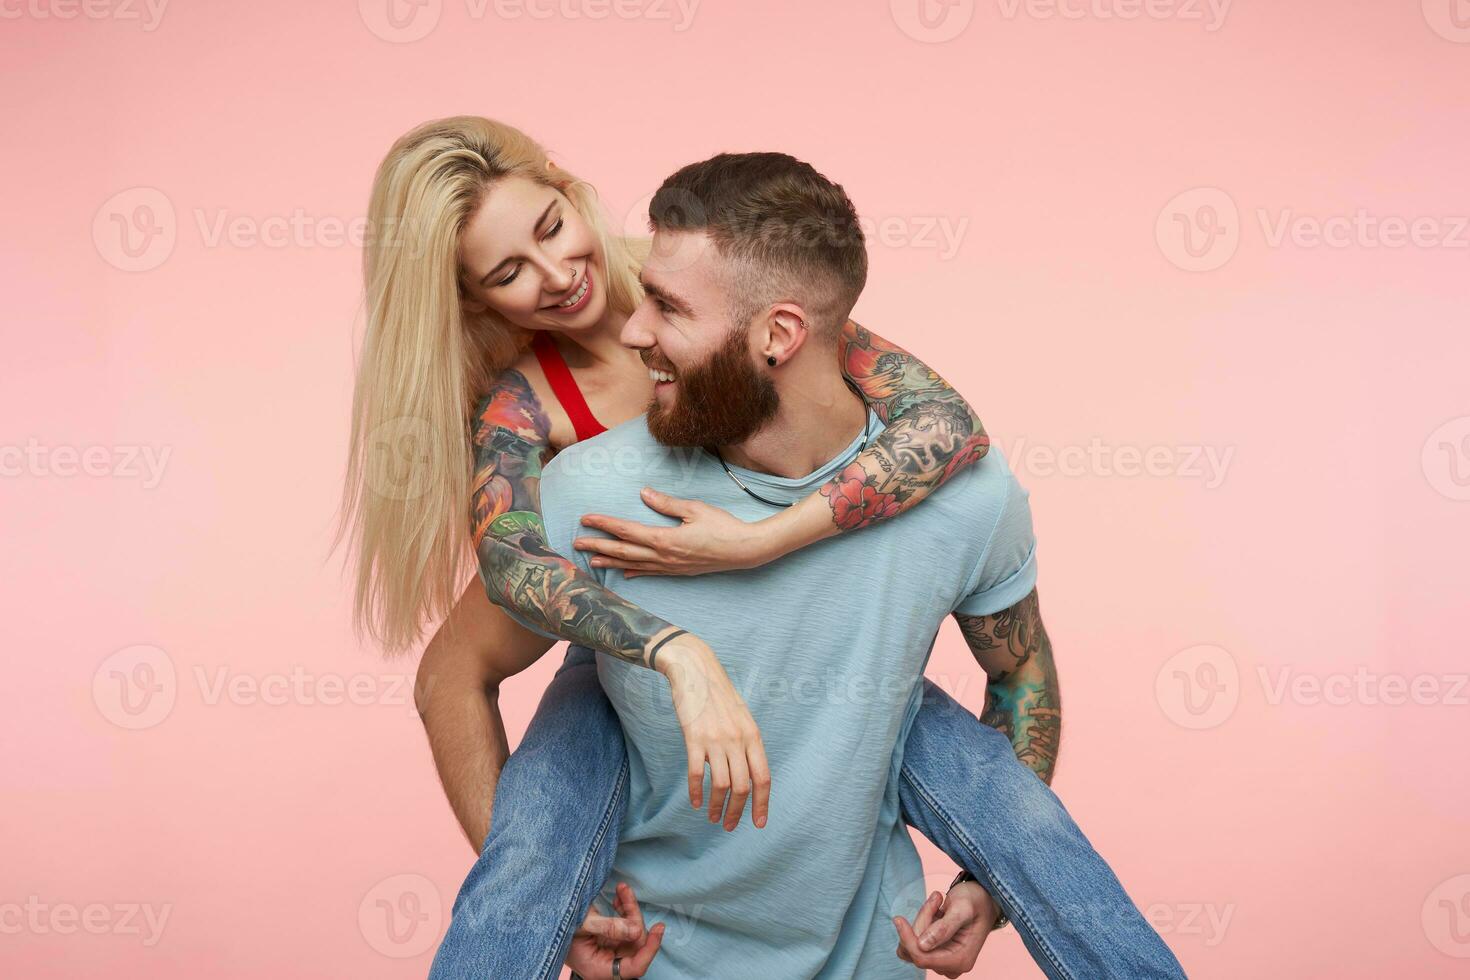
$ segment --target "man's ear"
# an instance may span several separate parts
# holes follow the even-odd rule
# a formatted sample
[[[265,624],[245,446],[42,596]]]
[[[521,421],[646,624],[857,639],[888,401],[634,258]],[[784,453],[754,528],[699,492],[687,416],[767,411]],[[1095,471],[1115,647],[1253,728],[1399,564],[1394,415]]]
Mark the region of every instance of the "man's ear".
[[[810,331],[804,311],[799,305],[792,303],[779,303],[769,309],[766,316],[766,340],[759,353],[769,361],[774,356],[777,365],[785,363],[792,358],[805,342]]]

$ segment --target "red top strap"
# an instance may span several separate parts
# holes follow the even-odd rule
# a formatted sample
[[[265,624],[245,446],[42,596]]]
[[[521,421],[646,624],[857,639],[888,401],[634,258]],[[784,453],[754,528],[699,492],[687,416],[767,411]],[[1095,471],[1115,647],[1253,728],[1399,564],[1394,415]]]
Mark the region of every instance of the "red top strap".
[[[550,334],[544,331],[537,331],[533,338],[532,347],[555,395],[573,423],[577,441],[583,441],[604,432],[606,428],[595,418],[569,368]]]

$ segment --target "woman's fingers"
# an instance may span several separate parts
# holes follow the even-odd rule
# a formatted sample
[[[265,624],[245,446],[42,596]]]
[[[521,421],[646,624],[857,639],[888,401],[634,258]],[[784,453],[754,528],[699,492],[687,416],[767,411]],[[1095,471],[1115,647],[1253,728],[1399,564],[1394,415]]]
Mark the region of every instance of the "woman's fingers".
[[[736,744],[728,756],[731,780],[731,792],[722,827],[727,831],[733,831],[739,823],[752,787],[744,745]]]
[[[709,822],[723,823],[728,831],[737,827],[747,802],[751,803],[752,822],[764,827],[768,810],[771,774],[757,724],[712,651],[706,657],[697,654],[687,661],[677,660],[665,671],[686,744],[688,789],[693,809],[707,808]],[[709,764],[710,788],[707,800],[703,791],[704,767]]]
[[[610,538],[583,537],[574,539],[574,549],[624,561],[658,561],[659,555],[655,549],[643,543],[636,543]],[[597,563],[598,559],[593,557],[593,564]]]
[[[688,759],[688,777],[689,793],[691,804],[694,809],[699,809],[702,804],[705,761],[705,754],[702,748],[691,742],[686,740],[686,748]]]
[[[638,522],[600,514],[584,514],[581,520],[582,525],[609,533],[624,541],[646,546],[653,547],[657,536],[664,528],[643,524]],[[602,539],[581,538],[577,541],[598,540]]]
[[[642,498],[649,507],[669,516],[684,518],[693,516],[695,508],[699,502],[682,498],[678,498],[654,489],[647,486],[642,492]]]
[[[710,822],[717,822],[725,805],[730,786],[730,769],[722,747],[711,747],[708,755],[711,772],[711,791],[708,803],[708,818]]]
[[[747,749],[753,792],[752,811],[752,821],[757,828],[764,827],[768,818],[771,777],[769,766],[763,747],[763,743],[757,733]]]
[[[632,577],[637,574],[658,574],[677,575],[682,574],[679,570],[654,562],[642,562],[624,561],[603,557],[595,557],[589,561],[593,567],[622,569]]]

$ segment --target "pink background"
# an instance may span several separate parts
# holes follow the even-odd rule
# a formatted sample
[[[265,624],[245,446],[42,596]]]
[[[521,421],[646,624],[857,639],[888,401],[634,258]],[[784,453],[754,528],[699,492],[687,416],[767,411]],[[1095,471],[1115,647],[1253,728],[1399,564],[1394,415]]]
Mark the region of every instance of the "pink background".
[[[472,855],[444,802],[408,691],[414,658],[386,662],[353,638],[339,559],[327,553],[344,460],[354,342],[360,331],[360,252],[341,229],[363,215],[372,171],[394,137],[426,117],[477,112],[521,124],[596,185],[619,221],[675,167],[723,149],[786,149],[844,183],[872,225],[872,275],[858,318],[934,363],[973,401],[1033,497],[1046,615],[1061,667],[1067,720],[1056,789],[1194,976],[1451,977],[1470,967],[1465,555],[1470,552],[1470,257],[1465,162],[1470,145],[1470,34],[1443,3],[1241,2],[1217,14],[1196,1],[1068,0],[1066,17],[1039,3],[934,4],[921,22],[914,1],[814,4],[704,0],[687,23],[673,2],[570,0],[533,4],[430,0],[389,23],[384,0],[167,5],[156,22],[143,5],[33,0],[4,8],[3,260],[7,279],[0,414],[5,756],[0,824],[0,974],[10,976],[421,977]],[[957,631],[946,626],[929,672],[974,709],[984,688]],[[992,938],[974,975],[1039,976],[1010,930]],[[515,680],[505,698],[514,743],[560,653]],[[1333,246],[1312,238],[1310,222],[1363,214]],[[1421,220],[1418,241],[1391,245],[1372,228]],[[160,934],[128,905],[168,912]],[[953,868],[924,843],[935,883]]]

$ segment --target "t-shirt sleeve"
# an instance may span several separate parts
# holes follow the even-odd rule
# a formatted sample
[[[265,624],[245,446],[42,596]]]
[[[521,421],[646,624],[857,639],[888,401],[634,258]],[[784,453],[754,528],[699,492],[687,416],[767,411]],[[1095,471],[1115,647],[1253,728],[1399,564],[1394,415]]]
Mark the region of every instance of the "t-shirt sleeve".
[[[1004,480],[1005,496],[986,545],[962,596],[952,613],[968,616],[987,616],[1000,612],[1016,604],[1034,589],[1037,582],[1036,547],[1029,504],[1029,494],[1008,471]]]
[[[560,488],[554,472],[549,468],[543,475],[540,490],[541,508],[546,543],[550,549],[567,558],[581,571],[588,574],[601,583],[603,570],[590,566],[587,552],[576,550],[571,544],[581,529],[589,536],[604,536],[590,528],[580,528],[579,516],[571,513],[575,508],[575,501],[568,499],[568,494]],[[523,627],[540,636],[557,641],[563,639],[530,621],[519,612],[508,606],[503,606],[505,612]],[[485,578],[481,572],[482,585]]]

